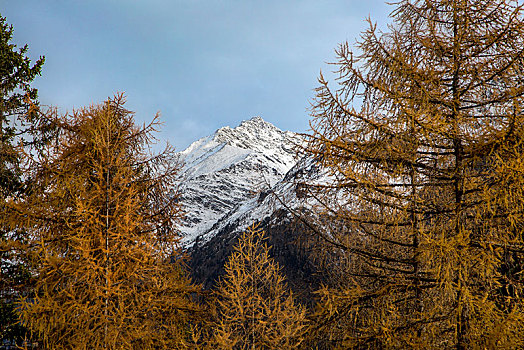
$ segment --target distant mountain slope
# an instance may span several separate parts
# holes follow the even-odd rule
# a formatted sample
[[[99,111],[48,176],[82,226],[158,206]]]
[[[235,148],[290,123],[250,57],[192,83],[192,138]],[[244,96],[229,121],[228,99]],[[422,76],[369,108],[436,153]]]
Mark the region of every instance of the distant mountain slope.
[[[310,218],[314,217],[311,199],[306,198],[298,183],[305,179],[323,179],[313,161],[304,159],[297,162],[294,156],[293,146],[303,141],[296,133],[284,132],[256,116],[232,129],[228,127],[219,129],[215,134],[198,140],[179,154],[185,163],[183,170],[182,203],[187,214],[181,229],[184,236],[183,243],[190,257],[189,263],[194,280],[207,288],[212,286],[223,272],[223,267],[241,233],[250,225],[257,223],[266,231],[271,254],[279,263],[288,282],[303,301],[310,302],[312,293],[319,285],[324,273],[319,273],[311,253],[311,242],[302,240],[308,235],[301,235],[308,230],[290,211],[300,211]]]
[[[304,241],[305,236],[302,236],[306,229],[301,221],[294,216],[290,210],[303,212],[308,210],[304,205],[304,201],[295,181],[302,178],[304,172],[316,172],[309,161],[308,164],[301,163],[294,166],[278,183],[255,196],[247,199],[217,221],[211,229],[207,240],[196,240],[189,250],[191,271],[196,282],[201,283],[207,288],[212,286],[223,272],[223,266],[242,232],[253,223],[257,223],[261,229],[265,230],[268,238],[268,243],[271,247],[270,252],[280,265],[288,283],[307,300],[311,293],[319,284],[317,270],[310,255],[309,242]]]
[[[218,232],[213,227],[253,201],[254,197],[259,189],[273,186],[283,179],[285,175],[296,163],[292,147],[299,139],[295,133],[282,131],[259,117],[255,117],[234,128],[226,127],[219,129],[212,135],[196,141],[185,150],[179,153],[180,158],[185,164],[182,170],[181,200],[186,216],[182,223],[181,230],[184,236],[182,243],[189,248],[195,241],[206,242]]]

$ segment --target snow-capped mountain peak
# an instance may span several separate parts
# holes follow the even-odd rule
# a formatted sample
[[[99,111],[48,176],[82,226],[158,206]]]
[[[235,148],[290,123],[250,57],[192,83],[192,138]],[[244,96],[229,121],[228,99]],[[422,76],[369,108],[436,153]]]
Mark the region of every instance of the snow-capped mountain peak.
[[[274,148],[279,146],[283,137],[285,137],[283,132],[272,124],[265,121],[260,117],[255,117],[249,120],[242,121],[239,126],[233,129],[229,127],[225,127],[221,128],[215,133],[214,138],[215,142],[224,143],[241,148],[262,151]]]
[[[292,166],[296,163],[292,148],[299,138],[295,133],[282,131],[258,116],[240,123],[236,128],[222,127],[214,133],[195,142],[179,154],[180,158],[185,164],[182,170],[182,205],[187,213],[181,229],[184,236],[183,243],[190,246],[197,238],[207,240],[213,233],[211,229],[220,219],[252,197],[260,187],[273,185],[282,179]]]

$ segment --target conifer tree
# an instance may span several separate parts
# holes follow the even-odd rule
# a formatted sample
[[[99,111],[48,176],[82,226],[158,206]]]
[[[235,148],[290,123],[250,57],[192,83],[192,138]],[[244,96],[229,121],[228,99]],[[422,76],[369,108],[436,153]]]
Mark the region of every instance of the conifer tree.
[[[36,76],[40,74],[44,61],[42,57],[32,65],[30,60],[26,55],[28,49],[27,44],[19,49],[12,43],[13,29],[6,21],[4,17],[0,16],[0,342],[15,342],[24,336],[24,329],[18,323],[13,303],[19,293],[26,289],[29,275],[17,248],[18,242],[24,240],[24,233],[18,230],[9,230],[6,225],[6,217],[3,213],[6,198],[23,196],[26,192],[26,188],[20,165],[22,156],[21,145],[43,141],[43,134],[37,131],[46,124],[35,107],[38,91],[29,85]]]
[[[241,237],[225,266],[225,274],[217,290],[216,321],[213,325],[213,334],[212,347],[223,349],[295,349],[302,343],[306,322],[305,309],[295,303],[291,292],[288,292],[277,263],[273,261],[269,255],[269,248],[264,242],[264,232],[252,225]]]
[[[346,258],[331,266],[339,270],[336,283],[321,290],[317,324],[311,334],[327,338],[342,347],[385,348],[463,349],[468,348],[520,348],[524,346],[523,271],[524,171],[524,121],[523,108],[524,27],[522,7],[517,1],[495,0],[406,0],[396,3],[391,16],[394,22],[384,34],[372,22],[353,52],[346,42],[337,49],[338,87],[333,90],[322,75],[312,111],[313,120],[306,150],[329,175],[328,183],[305,185],[319,201],[319,215],[332,224],[314,229],[328,244],[324,251]]]
[[[157,155],[152,155],[149,147],[157,121],[140,128],[135,125],[132,113],[124,108],[124,96],[118,95],[100,105],[78,110],[60,120],[60,136],[57,144],[49,145],[34,171],[31,197],[9,203],[15,220],[26,228],[30,236],[31,267],[36,277],[34,298],[21,300],[22,320],[42,342],[45,349],[119,349],[186,348],[187,322],[194,307],[188,295],[194,290],[180,264],[181,254],[177,248],[178,236],[176,225],[181,215],[176,188],[173,184],[179,167],[171,147]]]

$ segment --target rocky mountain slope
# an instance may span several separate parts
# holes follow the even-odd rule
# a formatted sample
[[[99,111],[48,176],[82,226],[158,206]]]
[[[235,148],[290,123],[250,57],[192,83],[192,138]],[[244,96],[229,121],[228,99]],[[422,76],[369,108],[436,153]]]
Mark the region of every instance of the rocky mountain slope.
[[[315,288],[316,282],[315,268],[307,244],[301,244],[300,237],[304,229],[291,211],[303,207],[303,200],[297,180],[305,176],[311,178],[317,173],[313,163],[305,161],[297,162],[294,155],[293,146],[302,141],[299,136],[291,132],[284,132],[256,116],[234,128],[225,127],[218,130],[213,135],[200,139],[179,154],[185,164],[183,170],[182,203],[187,214],[181,229],[184,235],[183,243],[190,256],[189,264],[195,281],[201,283],[206,287],[212,286],[223,271],[223,267],[239,236],[248,226],[257,223],[266,231],[272,255],[279,263],[294,291],[303,291]]]
[[[273,186],[283,179],[285,175],[296,163],[292,149],[298,138],[296,134],[282,131],[259,117],[255,117],[234,128],[226,127],[219,129],[212,135],[196,141],[178,155],[185,164],[182,170],[181,200],[186,216],[181,227],[183,235],[183,246],[190,247],[196,242],[205,243],[216,234],[217,230],[215,226],[226,218],[240,211],[257,196],[259,191]]]

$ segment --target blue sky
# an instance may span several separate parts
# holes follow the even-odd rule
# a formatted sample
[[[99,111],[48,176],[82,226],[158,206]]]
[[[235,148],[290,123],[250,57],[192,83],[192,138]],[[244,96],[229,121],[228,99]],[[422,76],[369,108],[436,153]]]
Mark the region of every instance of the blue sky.
[[[0,0],[0,12],[14,28],[14,42],[18,45],[29,44],[29,57],[35,59],[42,55],[46,56],[42,77],[37,78],[34,84],[39,90],[41,104],[57,106],[62,112],[99,102],[119,91],[127,95],[127,108],[136,112],[138,122],[148,122],[160,110],[164,124],[158,136],[162,142],[167,141],[181,150],[197,139],[212,133],[224,125],[235,126],[241,121],[258,115],[282,129],[302,132],[308,129],[308,108],[317,84],[316,79],[320,70],[329,71],[333,68],[325,63],[334,61],[334,50],[337,44],[347,40],[352,44],[367,26],[365,19],[369,16],[382,27],[389,22],[388,13],[393,9],[381,0],[173,0]]]

